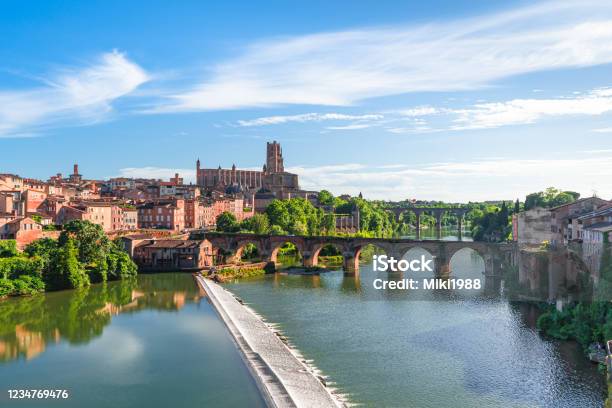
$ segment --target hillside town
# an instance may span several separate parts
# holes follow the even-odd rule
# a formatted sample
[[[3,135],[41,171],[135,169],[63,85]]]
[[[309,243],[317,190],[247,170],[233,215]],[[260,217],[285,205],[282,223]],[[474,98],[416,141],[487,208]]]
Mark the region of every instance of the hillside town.
[[[80,173],[78,164],[74,164],[72,174],[65,176],[59,172],[45,181],[22,177],[15,174],[0,174],[0,239],[15,239],[19,248],[24,248],[28,243],[45,236],[55,236],[62,225],[72,220],[86,220],[99,225],[109,235],[123,235],[137,230],[160,233],[177,233],[200,229],[207,230],[215,228],[217,216],[225,212],[233,214],[238,222],[253,216],[256,212],[263,212],[273,199],[305,198],[318,206],[318,192],[307,191],[300,189],[297,175],[285,171],[281,147],[276,141],[267,143],[266,160],[261,171],[239,170],[234,164],[231,169],[213,168],[202,168],[199,158],[196,163],[196,183],[187,184],[178,173],[167,180],[119,177],[102,180],[90,179]],[[358,215],[336,215],[337,230],[347,232],[357,231]]]
[[[230,169],[204,168],[198,158],[195,167],[196,183],[187,184],[178,173],[167,180],[140,178],[117,177],[104,180],[90,179],[81,174],[77,163],[73,165],[72,174],[65,176],[59,173],[49,177],[46,181],[22,177],[15,174],[0,174],[0,239],[14,239],[20,248],[42,237],[55,236],[64,224],[73,220],[86,220],[99,225],[107,235],[117,236],[142,232],[154,233],[159,236],[192,231],[215,229],[217,219],[221,213],[230,213],[240,222],[264,211],[274,199],[302,198],[332,214],[333,210],[319,201],[319,192],[300,189],[298,175],[285,171],[281,145],[275,141],[266,144],[266,162],[261,171],[237,169],[234,164]],[[602,249],[612,229],[612,202],[595,196],[583,198],[551,208],[538,206],[512,214],[512,239],[524,247],[545,245],[556,247],[580,243],[586,261],[597,271]],[[334,214],[336,232],[354,233],[360,230],[359,208],[355,208],[350,214]]]

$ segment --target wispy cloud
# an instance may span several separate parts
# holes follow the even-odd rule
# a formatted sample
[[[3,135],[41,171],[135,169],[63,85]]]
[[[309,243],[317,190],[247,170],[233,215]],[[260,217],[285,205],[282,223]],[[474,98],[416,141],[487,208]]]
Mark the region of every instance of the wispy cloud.
[[[455,125],[450,128],[457,130],[472,129],[493,128],[510,125],[525,124],[530,124],[547,117],[570,115],[599,115],[612,111],[612,89],[594,89],[585,95],[553,99],[517,99],[504,102],[477,104],[470,108],[452,111],[459,116],[454,120]]]
[[[612,127],[605,127],[607,128],[602,128],[592,129],[593,132],[600,133],[612,133]]]
[[[358,130],[362,129],[369,128],[375,125],[374,123],[355,123],[351,124],[338,126],[329,126],[324,129],[331,130]]]
[[[195,182],[195,169],[175,168],[167,168],[151,166],[146,166],[144,167],[135,167],[121,168],[118,175],[112,176],[115,177],[142,178],[155,179],[168,179],[172,177],[177,173],[184,178],[184,182],[189,183]]]
[[[307,122],[338,121],[355,120],[378,120],[383,118],[383,116],[379,114],[371,114],[355,115],[336,113],[303,113],[305,114],[289,115],[285,115],[262,117],[250,120],[240,120],[237,122],[238,126],[247,127],[273,125],[283,124],[293,122],[303,123]]]
[[[574,92],[569,96],[554,98],[531,98],[473,104],[463,108],[450,108],[420,107],[409,109],[394,111],[394,116],[387,114],[387,131],[393,133],[430,133],[434,132],[497,128],[505,126],[532,124],[547,118],[567,116],[594,116],[612,112],[612,88],[600,88],[582,92]],[[593,132],[605,133],[612,132],[612,128],[592,129]],[[397,123],[402,123],[401,116],[407,117],[401,126]]]
[[[15,90],[0,90],[0,137],[18,136],[33,133],[38,129],[59,124],[66,125],[78,125],[100,121],[112,111],[112,102],[117,99],[130,93],[150,78],[147,73],[121,53],[114,51],[102,55],[94,64],[77,69],[66,69],[60,74],[44,79],[46,85],[34,88]]]
[[[196,85],[168,97],[154,110],[161,111],[189,111],[233,109],[290,104],[347,106],[365,99],[413,92],[469,90],[486,86],[501,78],[540,71],[590,66],[612,62],[612,4],[584,1],[550,2],[525,7],[515,10],[473,18],[408,27],[400,26],[314,34],[270,39],[253,43],[246,47],[240,55],[220,63]]]
[[[612,157],[609,153],[595,156],[549,159],[520,159],[500,158],[462,162],[435,163],[422,165],[390,164],[374,166],[367,166],[359,164],[347,164],[320,167],[304,166],[296,166],[287,169],[300,175],[300,183],[303,188],[316,190],[327,189],[336,194],[348,193],[355,195],[361,192],[369,199],[401,200],[409,198],[458,201],[523,198],[528,193],[542,190],[550,186],[576,191],[588,196],[596,192],[601,196],[608,199],[612,197]]]

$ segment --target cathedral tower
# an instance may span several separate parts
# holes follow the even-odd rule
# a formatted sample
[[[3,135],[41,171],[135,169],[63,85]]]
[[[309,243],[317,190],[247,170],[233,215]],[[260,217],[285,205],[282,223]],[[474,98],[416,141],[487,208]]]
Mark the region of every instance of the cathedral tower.
[[[266,168],[267,172],[272,173],[280,173],[284,172],[284,167],[281,147],[280,144],[275,141],[271,142],[273,143],[268,142],[267,145]]]

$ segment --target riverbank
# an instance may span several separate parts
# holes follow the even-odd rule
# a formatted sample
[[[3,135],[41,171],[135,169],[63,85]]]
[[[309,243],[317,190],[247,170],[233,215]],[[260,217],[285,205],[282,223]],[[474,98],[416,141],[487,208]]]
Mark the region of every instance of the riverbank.
[[[241,265],[226,265],[215,268],[208,271],[208,277],[218,283],[223,283],[237,279],[250,278],[250,277],[263,276],[266,272],[267,263],[263,262],[253,263]]]
[[[228,291],[219,285],[196,274],[196,280],[200,286],[206,293],[217,312],[232,335],[264,398],[270,407],[338,407],[342,404],[335,398],[317,377],[267,325],[253,312],[241,303]]]

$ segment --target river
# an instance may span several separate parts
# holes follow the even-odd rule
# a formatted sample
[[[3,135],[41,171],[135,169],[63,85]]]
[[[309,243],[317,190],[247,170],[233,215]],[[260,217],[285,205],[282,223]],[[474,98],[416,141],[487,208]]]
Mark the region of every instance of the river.
[[[37,407],[61,406],[66,407],[194,407],[199,406],[264,407],[263,401],[227,330],[205,298],[200,294],[190,274],[159,274],[155,275],[140,275],[136,283],[114,282],[77,291],[54,292],[27,298],[13,298],[0,302],[0,406]],[[66,389],[70,395],[66,400],[8,400],[8,389]]]
[[[573,408],[602,407],[606,392],[604,377],[584,356],[578,345],[543,339],[534,329],[536,310],[523,303],[509,302],[505,296],[485,294],[484,290],[456,292],[373,290],[373,279],[391,275],[372,272],[371,264],[362,265],[358,278],[348,277],[339,271],[323,273],[319,276],[285,275],[281,274],[231,283],[225,285],[269,321],[277,324],[295,347],[333,382],[333,386],[351,402],[370,407],[416,407],[420,408],[469,407],[556,407]],[[467,278],[482,277],[483,260],[466,249],[452,259],[453,276]],[[423,253],[416,249],[406,256],[417,258]],[[403,276],[390,276],[398,281]]]
[[[453,292],[373,290],[372,280],[380,276],[398,280],[407,276],[374,273],[369,265],[362,265],[359,277],[346,277],[339,271],[312,276],[276,274],[225,285],[238,295],[269,321],[276,323],[298,350],[328,377],[332,386],[352,403],[374,407],[552,407],[573,408],[602,407],[605,393],[604,378],[576,345],[543,339],[534,328],[536,311],[524,303],[509,302],[504,295],[492,296],[482,290]],[[0,406],[147,407],[191,406],[258,407],[264,404],[229,334],[188,274],[140,275],[136,283],[114,282],[77,291],[54,292],[27,298],[13,298],[0,302]],[[7,389],[67,389],[70,395],[66,401],[28,400],[8,402]],[[482,259],[467,250],[455,256],[451,263],[454,277],[474,278],[482,275]],[[417,248],[408,257],[421,256]]]

